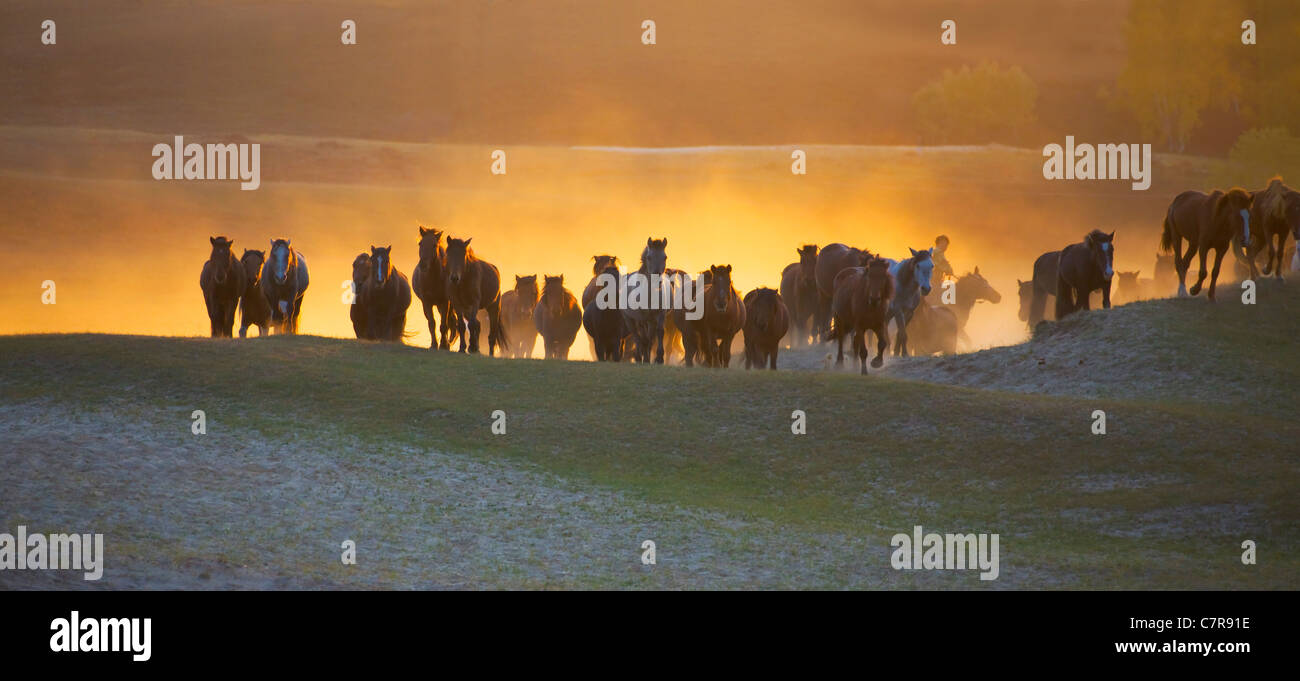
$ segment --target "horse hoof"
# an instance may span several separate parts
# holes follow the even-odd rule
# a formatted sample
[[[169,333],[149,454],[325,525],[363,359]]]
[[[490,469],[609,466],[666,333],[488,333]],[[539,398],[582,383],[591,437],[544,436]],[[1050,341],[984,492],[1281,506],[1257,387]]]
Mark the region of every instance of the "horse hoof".
[[[872,360],[871,365],[874,368],[881,368],[883,365],[883,360],[879,357]]]

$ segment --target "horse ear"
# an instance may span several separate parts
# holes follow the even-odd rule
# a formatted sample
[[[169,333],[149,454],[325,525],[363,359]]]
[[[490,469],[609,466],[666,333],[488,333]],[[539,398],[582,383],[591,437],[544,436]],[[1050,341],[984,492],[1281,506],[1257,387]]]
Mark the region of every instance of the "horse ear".
[[[273,251],[275,244],[275,240],[270,238],[269,243],[270,247]]]
[[[978,275],[980,274],[978,264],[974,269],[974,274]]]
[[[233,246],[234,241],[235,240],[231,239],[227,241],[227,245],[228,247]]]
[[[918,255],[918,251],[909,247],[909,250],[913,256],[914,256]]]
[[[213,245],[215,245],[216,241],[215,237],[210,237],[210,243]]]
[[[564,276],[562,273],[559,277],[559,280],[562,285],[564,281]]]
[[[1108,236],[1110,237],[1108,238],[1113,240],[1115,232],[1116,231],[1112,231]]]
[[[592,258],[593,261],[597,261],[599,259],[599,255],[593,255]]]
[[[286,246],[291,246],[291,240],[287,239],[285,240]]]
[[[1135,278],[1139,276],[1140,272],[1140,270],[1138,270],[1133,272],[1133,274]]]
[[[654,240],[650,237],[648,237],[647,240],[647,246],[651,246],[653,241]]]
[[[464,243],[464,244],[467,248],[472,240],[472,238],[468,239],[466,239]]]
[[[725,270],[727,273],[731,273],[733,267],[729,264],[725,266]]]
[[[663,246],[666,250],[666,248],[668,244],[668,240],[666,237],[662,240],[663,242]]]
[[[386,250],[391,251],[392,246],[391,243],[386,247]]]
[[[1024,283],[1027,283],[1018,279],[1017,280],[1019,286],[1023,286]]]
[[[424,227],[425,226],[419,226],[419,232],[421,236],[424,236],[429,230]]]
[[[524,278],[519,275],[515,275],[516,282],[518,283],[522,281],[523,279]]]
[[[371,249],[372,253],[377,249],[375,247],[372,243],[370,246],[370,251]]]

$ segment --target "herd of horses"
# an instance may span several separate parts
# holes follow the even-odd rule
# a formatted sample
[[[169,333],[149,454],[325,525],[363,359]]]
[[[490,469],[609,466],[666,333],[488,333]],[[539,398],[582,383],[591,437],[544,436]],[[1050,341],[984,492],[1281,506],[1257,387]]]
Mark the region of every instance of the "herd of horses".
[[[647,239],[637,271],[624,273],[616,255],[593,255],[592,277],[579,299],[565,285],[564,276],[516,276],[514,288],[503,291],[499,268],[475,255],[470,239],[446,238],[443,231],[420,226],[419,259],[409,280],[392,262],[392,247],[375,247],[354,257],[352,272],[350,317],[358,339],[395,342],[407,337],[405,317],[415,295],[427,320],[432,349],[448,350],[458,341],[460,352],[480,353],[481,327],[488,325],[488,354],[530,358],[539,335],[547,359],[566,359],[580,329],[586,330],[595,360],[663,363],[678,356],[686,366],[729,367],[736,337],[743,341],[745,368],[776,368],[779,349],[835,341],[842,367],[846,340],[861,372],[881,367],[893,333],[894,355],[955,353],[960,342],[970,343],[964,329],[976,302],[1000,303],[1001,296],[976,269],[956,279],[947,300],[933,287],[934,249],[911,250],[908,257],[893,260],[867,249],[836,243],[797,247],[798,260],[782,269],[779,290],[760,286],[741,296],[733,286],[731,265],[713,265],[693,280],[687,271],[668,267],[667,239]],[[1150,296],[1154,285],[1176,276],[1179,295],[1198,295],[1209,275],[1208,298],[1213,300],[1224,254],[1233,249],[1248,275],[1282,275],[1289,234],[1300,240],[1300,195],[1275,177],[1265,189],[1182,193],[1173,200],[1162,223],[1161,250],[1153,280],[1138,280],[1138,272],[1120,272],[1117,293],[1132,301]],[[236,308],[241,314],[240,338],[254,325],[261,333],[295,334],[309,281],[306,261],[287,239],[272,239],[269,251],[246,250],[236,259],[230,238],[210,237],[211,251],[200,278],[213,337],[232,337]],[[1112,305],[1114,234],[1094,229],[1078,242],[1037,257],[1031,280],[1019,282],[1020,318],[1031,326],[1091,308],[1098,296],[1104,309]],[[702,286],[697,315],[682,306],[627,305],[639,287],[658,286],[661,300],[681,300],[678,288]],[[607,281],[620,282],[614,302],[597,300]],[[1199,276],[1189,291],[1185,284],[1191,260],[1199,255]],[[877,354],[871,360],[868,343],[874,334]],[[1208,252],[1215,251],[1212,271],[1207,271]],[[1056,299],[1050,316],[1047,301]]]

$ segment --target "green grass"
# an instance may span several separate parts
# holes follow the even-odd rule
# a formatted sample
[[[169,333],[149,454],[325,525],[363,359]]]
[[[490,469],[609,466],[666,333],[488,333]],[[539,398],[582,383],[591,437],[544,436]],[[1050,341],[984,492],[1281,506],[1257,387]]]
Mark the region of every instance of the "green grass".
[[[1226,402],[1135,392],[1117,375],[1115,392],[1106,398],[1031,395],[846,374],[726,371],[574,362],[510,361],[306,336],[243,341],[92,335],[1,337],[3,402],[46,401],[80,408],[125,403],[162,409],[205,408],[209,420],[279,439],[299,433],[346,433],[363,441],[397,443],[538,468],[585,485],[620,491],[631,498],[774,523],[786,532],[861,537],[874,549],[861,560],[874,568],[887,559],[888,537],[919,524],[938,532],[1001,532],[1003,580],[1046,588],[1296,588],[1300,574],[1296,442],[1294,383],[1269,388],[1291,397],[1290,405],[1244,412]],[[1195,357],[1245,385],[1277,378],[1276,341],[1294,337],[1295,319],[1259,314],[1253,329],[1203,334]],[[1171,334],[1151,343],[1181,338],[1205,319],[1203,300],[1144,303],[1144,314]],[[1239,544],[1249,538],[1260,545],[1260,564],[1241,566]],[[794,408],[807,412],[808,434],[796,437],[789,430]],[[1090,434],[1092,410],[1107,410],[1109,434]],[[1107,319],[1091,314],[1072,332],[1085,338]],[[490,413],[506,411],[508,434],[492,436]],[[1144,351],[1141,337],[1132,339],[1126,352]],[[1061,334],[1033,342],[1070,342]],[[1078,342],[1079,353],[1094,351],[1090,342]]]

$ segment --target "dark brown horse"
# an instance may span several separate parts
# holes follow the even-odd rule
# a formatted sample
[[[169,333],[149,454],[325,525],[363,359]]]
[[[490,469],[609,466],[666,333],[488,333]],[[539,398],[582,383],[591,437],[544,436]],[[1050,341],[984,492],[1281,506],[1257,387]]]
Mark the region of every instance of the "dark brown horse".
[[[364,252],[357,255],[353,262],[351,286],[352,296],[352,303],[350,307],[350,318],[357,338],[363,340],[374,340],[369,330],[369,319],[368,308],[365,302],[365,289],[371,275],[370,254]]]
[[[533,319],[536,330],[542,337],[546,359],[566,359],[583,320],[583,313],[575,296],[564,287],[563,275],[558,276],[545,276],[541,297],[534,310]]]
[[[839,272],[846,268],[865,266],[873,256],[869,250],[854,248],[841,243],[833,243],[824,247],[818,252],[815,268],[815,280],[819,297],[814,323],[813,335],[823,340],[829,340],[829,331],[831,319],[831,308],[834,291],[834,281]]]
[[[732,265],[710,266],[710,281],[703,294],[703,316],[699,321],[699,333],[703,342],[703,354],[707,366],[728,368],[730,364],[732,343],[735,336],[744,326],[746,318],[746,309],[731,282]]]
[[[1170,205],[1164,220],[1161,238],[1161,247],[1164,252],[1174,251],[1179,280],[1179,296],[1198,295],[1207,276],[1206,261],[1209,250],[1214,249],[1216,253],[1208,294],[1209,300],[1214,300],[1216,285],[1223,257],[1228,250],[1235,235],[1239,235],[1244,243],[1249,243],[1251,197],[1244,189],[1234,188],[1225,193],[1217,190],[1209,195],[1196,191],[1189,191],[1179,194]],[[1197,281],[1189,292],[1185,284],[1187,271],[1194,255],[1199,255],[1200,266]],[[1183,255],[1183,240],[1188,242],[1187,254]]]
[[[894,279],[890,274],[891,261],[883,258],[872,258],[866,267],[846,268],[837,274],[835,284],[836,290],[832,302],[832,326],[831,335],[836,339],[838,347],[837,368],[844,363],[843,343],[846,335],[853,333],[853,347],[859,363],[860,372],[866,375],[868,351],[866,345],[866,332],[875,333],[877,340],[877,355],[871,362],[871,367],[878,368],[883,365],[883,355],[889,345],[888,325],[893,316],[890,311],[894,290]]]
[[[624,314],[633,345],[634,360],[641,363],[649,363],[653,351],[655,364],[663,364],[665,351],[664,342],[666,311],[663,301],[671,296],[664,274],[667,268],[666,238],[657,240],[648,237],[646,246],[641,255],[641,264],[637,272],[628,275],[629,299]],[[659,300],[660,307],[651,306],[654,300]]]
[[[240,300],[241,326],[239,336],[244,338],[250,325],[257,325],[259,332],[259,337],[268,335],[271,311],[260,285],[261,272],[266,257],[263,251],[245,249],[240,259],[245,275],[245,288]]]
[[[1111,308],[1110,294],[1113,275],[1114,231],[1108,234],[1093,229],[1081,243],[1072,244],[1062,249],[1057,266],[1058,276],[1056,311],[1057,320],[1061,320],[1073,312],[1090,308],[1090,293],[1095,290],[1101,290],[1103,309]]]
[[[263,292],[271,309],[271,322],[276,325],[276,332],[283,334],[296,334],[298,330],[302,301],[309,284],[309,275],[305,259],[293,249],[288,239],[273,239],[262,271],[261,284]]]
[[[421,301],[421,307],[426,318],[431,338],[431,348],[449,349],[451,341],[456,339],[460,326],[455,313],[451,308],[447,285],[445,250],[441,241],[444,231],[420,226],[419,261],[412,274],[411,283],[414,294]],[[442,321],[440,329],[433,313],[436,308]]]
[[[234,318],[241,297],[245,290],[245,272],[239,260],[234,256],[232,248],[233,241],[221,236],[210,238],[211,252],[201,271],[200,282],[210,323],[211,337],[233,337]]]
[[[466,324],[468,319],[468,351],[479,354],[479,337],[481,325],[478,319],[478,310],[486,309],[489,320],[489,356],[493,355],[497,346],[505,347],[506,337],[500,321],[500,281],[499,270],[493,265],[476,257],[470,245],[471,239],[465,240],[450,238],[446,251],[446,263],[447,283],[450,302],[459,318],[459,332],[461,336],[460,352],[465,352],[467,348],[465,340]]]
[[[1032,299],[1026,320],[1031,329],[1046,318],[1048,298],[1055,299],[1057,290],[1058,270],[1060,251],[1045,252],[1036,259],[1033,266],[1032,289]],[[1052,307],[1052,319],[1055,319],[1055,305]]]
[[[797,348],[808,343],[812,332],[811,323],[814,319],[819,301],[819,294],[816,281],[816,267],[818,259],[818,247],[814,245],[805,245],[797,249],[799,261],[787,265],[783,270],[780,285],[780,294],[788,310],[790,318],[790,345]]]
[[[370,257],[371,275],[367,281],[364,294],[368,321],[367,328],[371,338],[379,341],[400,342],[405,335],[405,324],[407,312],[411,303],[411,288],[406,276],[394,267],[391,258],[391,245],[379,249],[372,245]]]
[[[627,335],[624,315],[618,300],[617,286],[614,287],[614,300],[598,298],[593,294],[589,302],[584,305],[583,314],[583,325],[593,344],[593,356],[598,361],[620,361],[622,357],[624,339]],[[620,272],[612,260],[608,266],[593,279],[593,283],[602,274],[607,275],[607,281],[619,282]]]
[[[593,276],[584,290],[581,301],[584,310],[589,307],[600,289],[600,275],[607,272],[613,266],[616,279],[618,275],[617,268],[619,264],[618,256],[608,255],[593,255]]]
[[[522,276],[517,275],[514,289],[504,292],[501,297],[501,323],[510,342],[504,347],[503,356],[509,357],[530,358],[538,335],[533,316],[540,297],[536,275]]]
[[[770,288],[758,288],[747,293],[743,301],[745,309],[745,320],[743,333],[746,369],[767,367],[772,370],[777,369],[777,361],[780,345],[790,326],[790,318],[788,310],[779,292]]]

